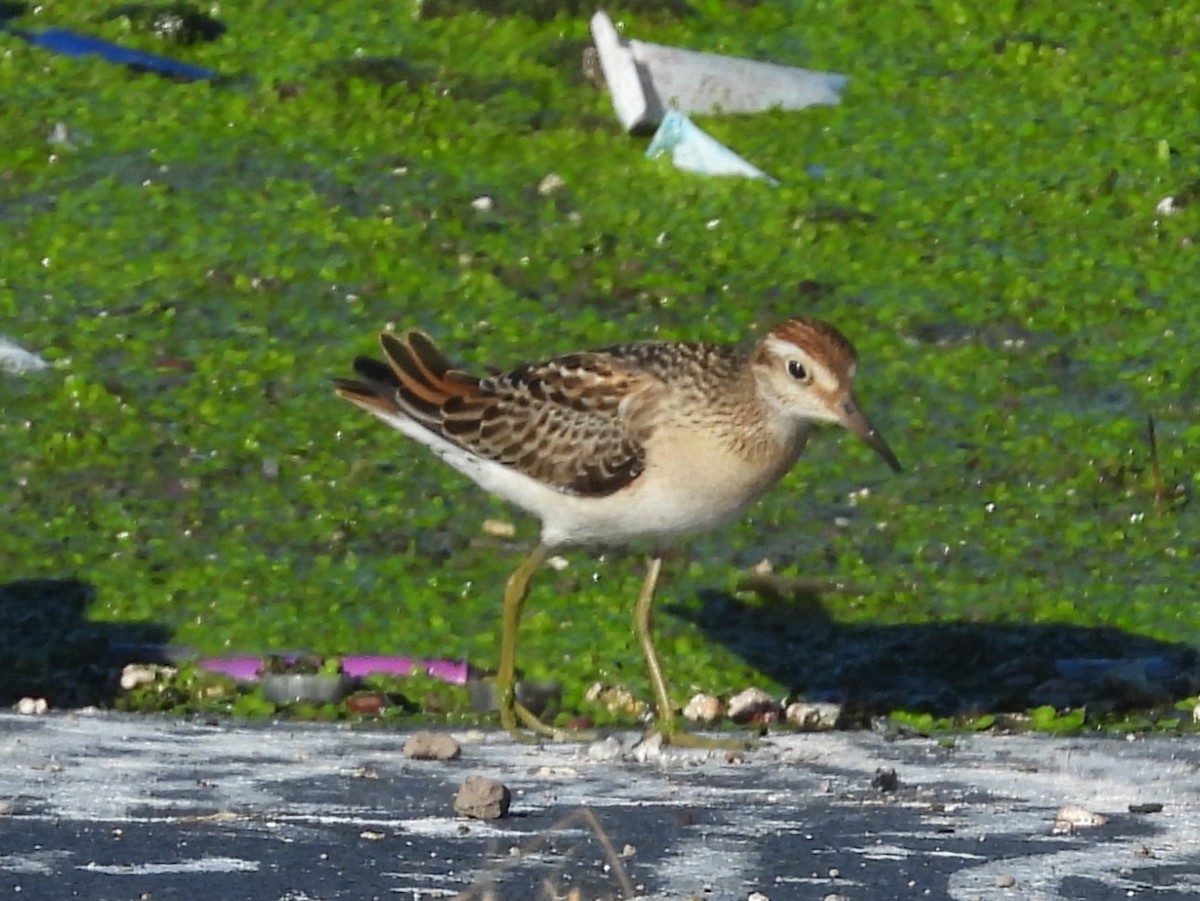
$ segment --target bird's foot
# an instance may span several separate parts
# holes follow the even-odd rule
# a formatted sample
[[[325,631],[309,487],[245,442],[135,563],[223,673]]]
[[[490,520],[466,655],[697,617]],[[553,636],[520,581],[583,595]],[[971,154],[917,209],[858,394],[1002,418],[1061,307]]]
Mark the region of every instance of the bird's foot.
[[[535,743],[547,739],[556,742],[590,742],[599,738],[596,732],[588,730],[566,730],[547,725],[523,705],[514,702],[510,710],[501,709],[501,720],[504,727],[515,739],[524,743]]]
[[[661,722],[659,726],[645,734],[643,742],[658,737],[663,745],[678,748],[685,748],[728,752],[733,753],[751,750],[759,744],[756,739],[749,737],[727,738],[717,738],[681,731],[676,721],[672,718]]]

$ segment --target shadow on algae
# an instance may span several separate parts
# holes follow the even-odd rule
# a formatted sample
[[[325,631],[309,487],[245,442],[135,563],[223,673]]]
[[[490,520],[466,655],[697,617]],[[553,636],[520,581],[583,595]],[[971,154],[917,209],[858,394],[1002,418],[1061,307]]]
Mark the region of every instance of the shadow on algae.
[[[44,698],[52,708],[59,709],[92,705],[110,706],[120,693],[119,676],[124,664],[145,659],[138,646],[162,646],[171,638],[168,628],[150,623],[111,623],[90,621],[85,617],[95,600],[95,589],[89,584],[76,578],[23,580],[0,583],[0,706],[9,707],[24,697]]]
[[[826,614],[819,589],[813,588],[747,605],[724,591],[700,591],[696,605],[663,604],[664,611],[695,623],[705,635],[739,655],[747,665],[808,701],[830,701],[844,705],[839,727],[870,727],[872,718],[901,710],[947,718],[1019,712],[1046,705],[1059,709],[1086,707],[1090,715],[1108,716],[1168,706],[1181,697],[1195,694],[1200,676],[1200,653],[1187,643],[1161,641],[1110,627],[1092,627],[1058,623],[935,622],[912,624],[838,623]]]

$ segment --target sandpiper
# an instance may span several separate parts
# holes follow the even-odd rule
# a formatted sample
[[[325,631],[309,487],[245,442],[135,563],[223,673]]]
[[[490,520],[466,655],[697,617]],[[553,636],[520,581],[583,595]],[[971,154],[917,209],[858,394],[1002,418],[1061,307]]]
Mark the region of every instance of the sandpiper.
[[[645,541],[655,550],[635,606],[635,625],[657,704],[657,729],[666,741],[693,745],[695,737],[678,734],[675,715],[652,638],[651,609],[666,546],[680,538],[712,529],[737,516],[789,471],[817,423],[837,423],[862,438],[897,472],[902,467],[890,447],[861,411],[853,391],[857,357],[850,342],[833,326],[812,318],[794,318],[777,326],[751,348],[715,343],[637,342],[561,356],[479,378],[457,369],[423,331],[380,334],[385,363],[363,356],[353,362],[358,379],[336,379],[336,392],[426,447],[485,489],[539,518],[542,539],[506,582],[497,684],[502,725],[520,740],[534,740],[535,735],[565,738],[514,700],[517,630],[532,575],[552,551],[573,546],[613,546]]]

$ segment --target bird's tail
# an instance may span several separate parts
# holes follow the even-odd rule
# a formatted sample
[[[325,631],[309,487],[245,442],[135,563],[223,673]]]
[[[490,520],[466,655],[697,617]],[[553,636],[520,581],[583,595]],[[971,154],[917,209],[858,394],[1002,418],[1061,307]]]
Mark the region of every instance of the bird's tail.
[[[334,389],[339,396],[372,413],[386,417],[407,416],[439,431],[443,406],[453,398],[467,396],[478,391],[479,381],[454,367],[429,336],[419,330],[409,330],[398,335],[391,332],[381,332],[380,343],[386,362],[367,357],[355,358],[354,367],[358,379],[334,379]]]

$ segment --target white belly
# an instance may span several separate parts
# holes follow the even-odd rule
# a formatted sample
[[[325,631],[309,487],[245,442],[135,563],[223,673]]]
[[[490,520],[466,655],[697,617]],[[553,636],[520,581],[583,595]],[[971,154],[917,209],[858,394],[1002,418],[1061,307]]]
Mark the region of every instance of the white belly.
[[[590,545],[611,546],[643,541],[665,544],[684,536],[705,532],[732,520],[777,482],[796,460],[804,446],[806,431],[796,431],[787,446],[778,448],[769,460],[752,463],[703,432],[676,431],[669,446],[649,447],[647,469],[629,485],[606,497],[588,497],[566,494],[497,463],[474,456],[403,417],[377,414],[392,426],[427,445],[438,457],[489,491],[542,520],[542,542],[548,546]]]
[[[714,529],[736,518],[778,481],[799,456],[803,441],[767,465],[751,465],[745,459],[719,450],[703,439],[690,446],[679,441],[668,456],[651,454],[655,462],[631,485],[605,498],[567,498],[543,511],[543,540],[549,544],[585,544],[609,545],[645,541],[664,543]]]

